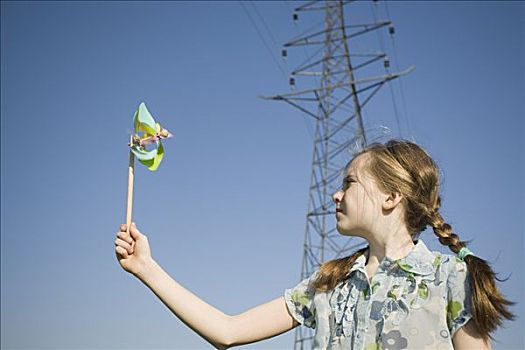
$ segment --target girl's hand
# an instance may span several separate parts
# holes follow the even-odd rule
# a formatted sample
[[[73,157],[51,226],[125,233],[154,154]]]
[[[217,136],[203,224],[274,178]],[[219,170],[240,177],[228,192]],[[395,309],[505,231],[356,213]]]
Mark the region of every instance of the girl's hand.
[[[130,234],[126,233],[127,225],[123,223],[120,227],[120,232],[117,233],[117,238],[115,241],[115,249],[117,258],[122,268],[126,271],[136,276],[142,272],[152,260],[150,248],[147,236],[143,234],[136,228],[135,223],[132,223],[130,227]]]

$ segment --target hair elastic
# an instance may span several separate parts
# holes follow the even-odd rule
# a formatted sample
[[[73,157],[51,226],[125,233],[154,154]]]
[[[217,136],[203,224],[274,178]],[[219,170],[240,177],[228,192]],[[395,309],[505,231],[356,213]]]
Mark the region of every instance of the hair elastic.
[[[463,261],[467,255],[473,255],[474,257],[474,253],[471,251],[466,247],[462,247],[459,252],[458,255],[459,259]]]

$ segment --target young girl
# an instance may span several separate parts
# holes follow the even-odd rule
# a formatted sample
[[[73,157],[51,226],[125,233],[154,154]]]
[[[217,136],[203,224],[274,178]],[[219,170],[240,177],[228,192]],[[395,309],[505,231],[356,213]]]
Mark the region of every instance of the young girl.
[[[495,275],[488,263],[471,252],[440,215],[439,170],[436,164],[420,146],[405,140],[390,140],[385,144],[373,143],[358,153],[347,166],[342,188],[332,196],[336,206],[337,231],[342,235],[362,237],[368,242],[367,246],[346,257],[325,262],[310,276],[274,300],[234,316],[227,315],[204,302],[171,278],[152,258],[147,238],[133,223],[127,236],[126,225],[121,225],[115,244],[117,257],[123,269],[137,277],[151,289],[178,318],[219,350],[263,340],[290,330],[300,324],[315,329],[314,349],[491,349],[490,336],[505,318],[511,320],[515,317],[507,308],[515,303],[505,299],[496,286]],[[441,243],[458,256],[429,251],[419,234],[430,224]]]

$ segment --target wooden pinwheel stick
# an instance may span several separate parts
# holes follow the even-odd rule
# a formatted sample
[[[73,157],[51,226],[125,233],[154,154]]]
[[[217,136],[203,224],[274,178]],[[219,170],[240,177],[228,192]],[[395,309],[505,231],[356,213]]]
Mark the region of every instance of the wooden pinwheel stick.
[[[129,235],[130,227],[132,219],[132,214],[133,194],[134,172],[134,154],[130,150],[129,154],[129,158],[128,179],[128,186],[127,205],[126,220],[127,234]],[[130,146],[133,142],[133,135],[130,138]]]

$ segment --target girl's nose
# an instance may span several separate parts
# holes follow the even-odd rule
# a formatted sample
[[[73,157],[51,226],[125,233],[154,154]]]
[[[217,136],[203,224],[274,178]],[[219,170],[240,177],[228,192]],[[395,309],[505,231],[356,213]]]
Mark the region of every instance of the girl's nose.
[[[333,201],[336,203],[337,203],[341,202],[343,194],[343,191],[339,190],[335,192],[332,196]]]

